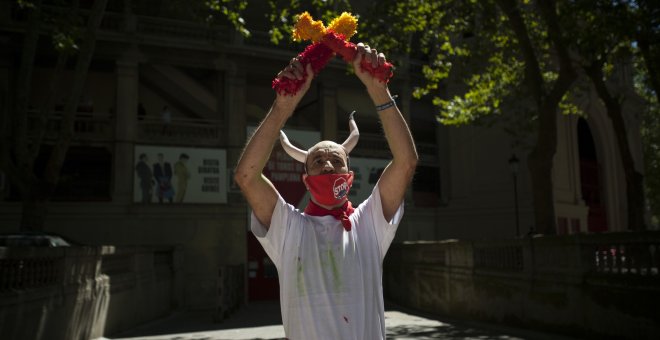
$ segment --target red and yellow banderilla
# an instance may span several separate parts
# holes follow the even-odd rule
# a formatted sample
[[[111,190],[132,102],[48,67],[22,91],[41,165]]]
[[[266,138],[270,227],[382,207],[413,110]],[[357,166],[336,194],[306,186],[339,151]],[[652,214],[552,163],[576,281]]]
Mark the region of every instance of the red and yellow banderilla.
[[[322,22],[313,20],[309,12],[304,12],[299,17],[294,27],[293,36],[295,41],[311,40],[312,44],[308,45],[298,56],[299,61],[305,69],[307,64],[311,64],[314,75],[318,74],[329,61],[335,53],[339,55],[347,62],[352,62],[358,53],[357,46],[348,40],[356,33],[357,19],[350,14],[345,12],[333,20],[326,29]],[[303,74],[303,79],[277,78],[273,80],[272,87],[279,93],[285,95],[294,95],[306,81],[306,74]],[[376,77],[381,81],[387,83],[393,75],[392,69],[393,65],[388,62],[374,68],[369,60],[363,59],[360,64],[360,68]]]

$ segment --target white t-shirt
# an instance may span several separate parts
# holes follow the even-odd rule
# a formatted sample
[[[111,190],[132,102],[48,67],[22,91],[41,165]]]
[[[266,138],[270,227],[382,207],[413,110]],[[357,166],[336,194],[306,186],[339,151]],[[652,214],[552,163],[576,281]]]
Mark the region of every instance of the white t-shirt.
[[[331,216],[309,216],[296,209],[280,196],[273,212],[270,229],[266,230],[253,213],[251,220],[251,229],[277,268],[279,277],[282,319],[286,335],[291,340],[308,339],[385,339],[385,330],[382,280],[382,263],[403,214],[403,202],[399,207],[392,220],[388,222],[384,219],[378,184],[369,197],[357,207],[350,217],[352,224],[351,231],[345,231],[340,221]]]

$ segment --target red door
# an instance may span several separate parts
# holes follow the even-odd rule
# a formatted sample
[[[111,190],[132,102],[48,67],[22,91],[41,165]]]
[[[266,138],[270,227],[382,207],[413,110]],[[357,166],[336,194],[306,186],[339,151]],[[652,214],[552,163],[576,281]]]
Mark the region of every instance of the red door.
[[[592,134],[587,122],[584,118],[579,118],[577,127],[578,131],[578,144],[580,163],[580,172],[582,196],[589,209],[588,214],[587,228],[589,232],[602,232],[608,230],[605,206],[602,200],[603,195],[598,161],[597,156],[596,148]]]
[[[249,301],[266,300],[275,300],[279,299],[279,288],[277,272],[276,268],[274,264],[267,255],[263,248],[251,231],[247,231],[248,268],[248,297]]]
[[[588,216],[588,232],[603,232],[608,230],[605,208],[601,199],[600,180],[599,176],[598,165],[595,161],[587,160],[581,160],[580,164],[582,188],[582,193],[585,204],[589,207]]]

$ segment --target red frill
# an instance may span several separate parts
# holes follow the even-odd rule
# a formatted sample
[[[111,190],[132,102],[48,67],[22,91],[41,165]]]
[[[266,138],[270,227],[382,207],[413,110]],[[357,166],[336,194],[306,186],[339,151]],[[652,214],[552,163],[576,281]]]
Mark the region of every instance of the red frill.
[[[348,63],[353,61],[357,53],[357,45],[349,41],[344,40],[344,35],[329,31],[328,31],[323,37],[322,42],[339,55]],[[384,83],[388,83],[390,78],[393,76],[393,65],[387,61],[381,66],[374,68],[371,63],[363,59],[360,65],[362,70],[367,72],[374,76]]]
[[[311,64],[314,75],[317,75],[325,66],[333,56],[335,52],[342,57],[346,62],[352,62],[357,54],[357,45],[345,40],[343,35],[328,30],[321,42],[308,45],[303,52],[298,55],[301,64],[306,68],[307,64]],[[302,79],[275,78],[272,83],[272,88],[282,95],[293,95],[298,92],[307,79],[305,74]],[[393,65],[388,62],[375,68],[370,63],[363,59],[360,65],[362,70],[370,73],[384,83],[388,83],[393,74]]]
[[[321,43],[314,43],[306,47],[305,50],[298,55],[299,60],[305,69],[310,62],[315,76],[325,67],[325,66],[333,56],[334,52],[327,46]],[[303,79],[275,78],[272,83],[272,88],[280,94],[283,95],[295,95],[306,81],[306,74],[303,74]]]

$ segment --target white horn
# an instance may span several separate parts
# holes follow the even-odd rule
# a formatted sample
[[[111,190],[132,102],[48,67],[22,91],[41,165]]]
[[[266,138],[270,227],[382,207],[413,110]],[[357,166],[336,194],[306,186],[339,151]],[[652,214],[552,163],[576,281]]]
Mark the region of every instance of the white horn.
[[[307,156],[307,151],[303,151],[292,144],[291,143],[284,132],[280,129],[280,141],[283,148],[289,156],[298,161],[305,164]]]
[[[356,111],[353,111],[349,117],[349,125],[350,133],[349,135],[342,145],[346,152],[346,156],[350,153],[357,144],[359,139],[359,131],[356,123],[354,119],[354,115]]]

